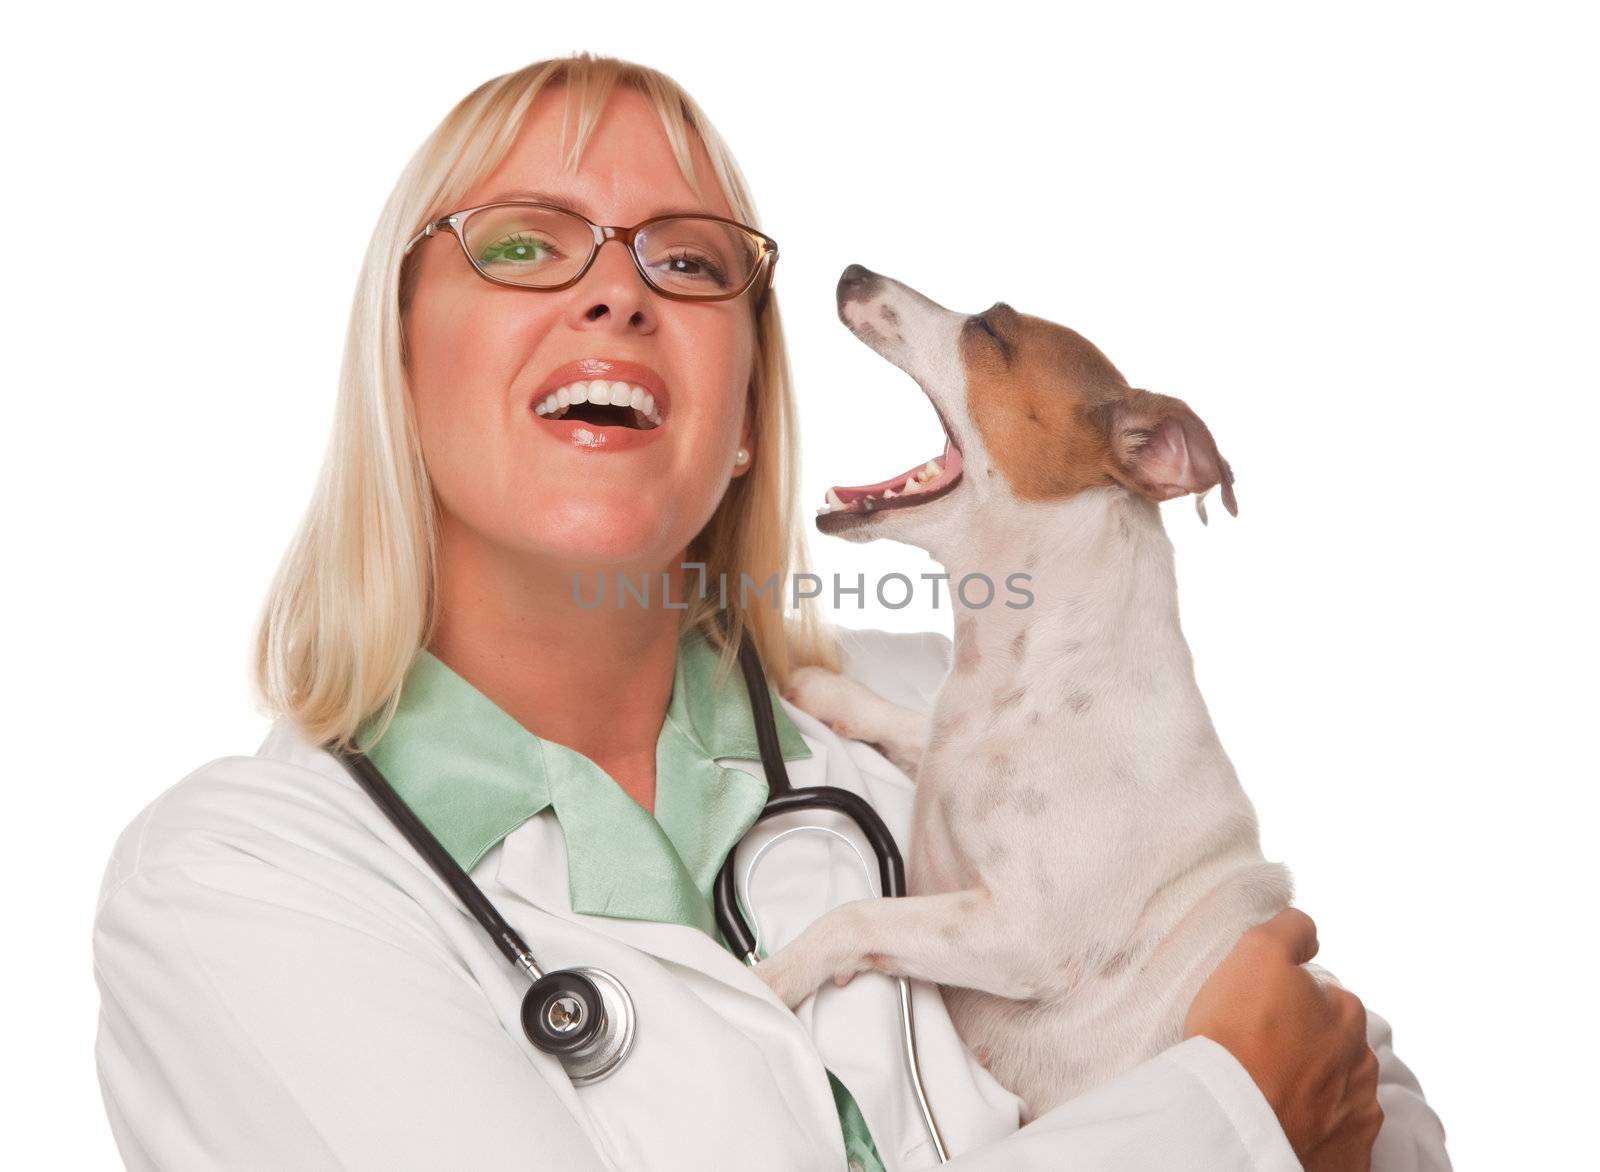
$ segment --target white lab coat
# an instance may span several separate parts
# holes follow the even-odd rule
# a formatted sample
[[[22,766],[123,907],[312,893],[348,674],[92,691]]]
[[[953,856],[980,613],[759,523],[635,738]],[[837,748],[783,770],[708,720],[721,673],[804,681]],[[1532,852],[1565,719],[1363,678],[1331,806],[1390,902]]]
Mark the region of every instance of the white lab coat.
[[[792,1014],[745,965],[700,931],[683,925],[575,914],[569,908],[564,836],[549,809],[512,830],[470,873],[547,969],[594,964],[618,976],[637,1004],[635,1050],[609,1079],[578,1089],[523,1037],[518,1013],[527,982],[335,760],[280,721],[255,754],[205,764],[159,797],[126,828],[107,867],[93,935],[102,1007],[96,1054],[105,1106],[129,1169],[760,1169],[844,1169],[846,1157],[825,1067],[853,1091],[890,1172],[936,1165],[901,1066],[893,981],[863,973],[842,990],[827,984]],[[1045,1169],[1293,1170],[1300,1167],[1261,1091],[1223,1046],[1193,1037],[1018,1129],[1018,1103],[962,1047],[935,987],[916,983],[914,1002],[926,1087],[958,1172]],[[753,885],[764,942],[773,951],[833,903],[871,893],[857,860],[840,842],[808,834],[784,841],[763,860]],[[787,764],[797,787],[828,783],[866,795],[905,847],[913,783],[866,744],[842,740],[802,711],[786,706],[814,754]],[[1388,1024],[1369,1010],[1369,1038],[1381,1059],[1386,1122],[1373,1163],[1378,1172],[1449,1169],[1440,1124],[1389,1043]],[[950,642],[941,635],[847,632],[845,670],[893,700],[928,710],[949,662]],[[797,820],[792,816],[760,825],[739,848],[739,860]]]

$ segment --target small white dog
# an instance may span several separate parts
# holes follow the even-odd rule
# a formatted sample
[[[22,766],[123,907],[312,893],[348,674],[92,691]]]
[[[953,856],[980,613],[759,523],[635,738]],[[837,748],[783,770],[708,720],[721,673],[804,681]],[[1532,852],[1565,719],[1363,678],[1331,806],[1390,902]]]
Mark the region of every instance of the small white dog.
[[[886,537],[924,548],[949,571],[952,588],[974,573],[995,584],[995,602],[982,607],[982,580],[971,581],[956,612],[954,660],[929,721],[821,668],[800,669],[785,694],[845,735],[876,744],[917,782],[906,898],[856,900],[832,910],[756,969],[791,1008],[829,978],[841,983],[867,969],[938,983],[965,1043],[1035,1116],[1178,1042],[1192,997],[1247,928],[1272,917],[1293,899],[1290,872],[1261,856],[1255,813],[1212,727],[1179,623],[1172,547],[1157,502],[1182,495],[1220,489],[1225,507],[1236,514],[1231,472],[1205,424],[1180,400],[1131,387],[1106,357],[1079,333],[999,304],[973,317],[948,310],[903,284],[852,264],[838,283],[839,316],[859,338],[922,385],[948,436],[944,456],[878,485],[832,488],[817,528],[858,542]],[[1003,585],[1011,572],[1027,573],[1033,605],[1019,606]]]

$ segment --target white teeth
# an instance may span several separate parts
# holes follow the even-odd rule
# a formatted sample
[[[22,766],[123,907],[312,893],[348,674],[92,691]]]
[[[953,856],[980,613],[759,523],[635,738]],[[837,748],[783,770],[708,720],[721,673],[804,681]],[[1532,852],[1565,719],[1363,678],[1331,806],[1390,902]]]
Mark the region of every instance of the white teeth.
[[[559,419],[570,406],[586,403],[605,404],[632,408],[639,419],[659,427],[663,422],[661,414],[657,410],[653,394],[641,387],[619,381],[594,380],[570,384],[550,393],[533,406],[537,415]]]
[[[899,496],[908,496],[924,492],[943,475],[945,469],[937,459],[932,459],[907,477],[902,487],[898,492],[892,487],[884,489],[881,493],[868,493],[857,499],[863,509],[871,509],[870,502],[893,499]],[[830,486],[827,493],[827,503],[817,510],[818,515],[846,507],[845,503]]]

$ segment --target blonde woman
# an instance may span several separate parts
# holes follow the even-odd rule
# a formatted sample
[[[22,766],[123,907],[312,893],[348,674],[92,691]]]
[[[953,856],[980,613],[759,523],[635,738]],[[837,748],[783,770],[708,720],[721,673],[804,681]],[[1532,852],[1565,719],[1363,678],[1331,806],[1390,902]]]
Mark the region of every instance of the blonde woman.
[[[893,986],[874,976],[820,992],[792,1014],[718,937],[709,903],[712,880],[767,798],[748,694],[731,670],[737,639],[749,637],[778,687],[798,663],[826,663],[908,702],[930,705],[950,651],[942,635],[834,634],[786,586],[805,565],[796,500],[795,416],[774,282],[777,257],[731,154],[694,100],[658,71],[583,53],[492,79],[461,100],[411,160],[382,213],[359,279],[327,463],[265,606],[258,642],[258,687],[274,726],[257,752],[207,763],[155,800],[120,838],[105,877],[94,939],[103,1010],[96,1054],[110,1122],[129,1168],[903,1169],[936,1161],[900,1065]],[[957,1169],[1007,1169],[1364,1167],[1376,1105],[1360,1023],[1335,1020],[1298,963],[1315,950],[1309,919],[1275,919],[1202,990],[1192,1037],[1108,1084],[1023,1126],[1017,1104],[960,1045],[935,989],[916,999],[926,1086]],[[359,746],[547,968],[593,965],[617,976],[637,1010],[632,1050],[607,1078],[580,1085],[525,1037],[519,1013],[528,984],[331,751]],[[909,819],[909,781],[878,754],[779,702],[777,738],[795,785],[833,784],[863,794],[901,835]],[[817,841],[773,854],[767,930],[790,936],[829,901],[861,894],[835,849]],[[738,606],[741,582],[780,587]]]

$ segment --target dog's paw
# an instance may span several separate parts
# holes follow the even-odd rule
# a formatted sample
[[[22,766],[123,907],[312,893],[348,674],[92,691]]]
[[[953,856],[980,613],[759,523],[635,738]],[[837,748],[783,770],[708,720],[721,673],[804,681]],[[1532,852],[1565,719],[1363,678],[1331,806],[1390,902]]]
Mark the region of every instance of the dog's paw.
[[[822,942],[826,937],[812,932],[809,936],[804,933],[772,956],[758,961],[753,971],[763,979],[783,1003],[792,1010],[829,979],[839,988],[847,985],[856,973],[869,969],[888,971],[880,956],[862,957],[848,950],[826,949]],[[829,916],[841,911],[837,907]]]
[[[775,994],[792,1011],[813,992],[821,982],[822,977],[803,964],[793,948],[782,948],[775,955],[758,961],[753,971],[765,981]]]
[[[820,721],[843,738],[867,744],[913,779],[916,774],[929,733],[928,716],[886,700],[860,682],[824,668],[808,665],[793,670],[781,693],[785,699]]]
[[[826,724],[838,734],[852,736],[852,712],[861,686],[839,673],[812,664],[793,669],[782,692],[783,697],[804,711]]]

